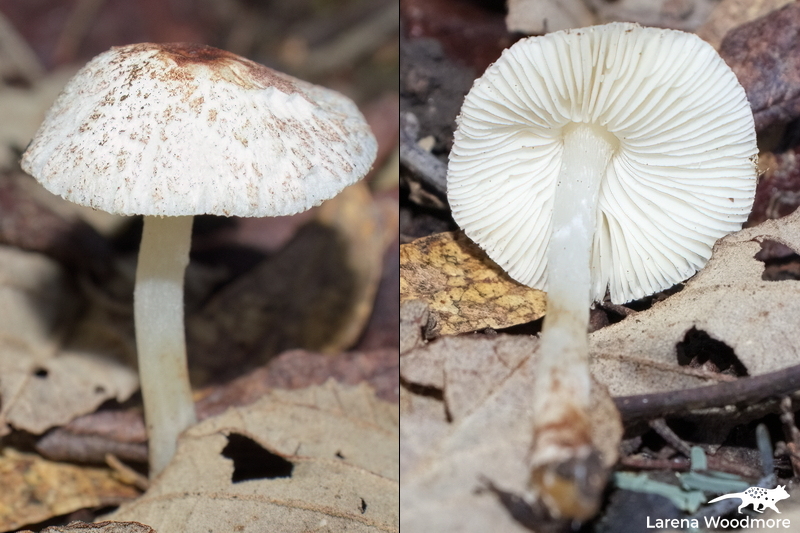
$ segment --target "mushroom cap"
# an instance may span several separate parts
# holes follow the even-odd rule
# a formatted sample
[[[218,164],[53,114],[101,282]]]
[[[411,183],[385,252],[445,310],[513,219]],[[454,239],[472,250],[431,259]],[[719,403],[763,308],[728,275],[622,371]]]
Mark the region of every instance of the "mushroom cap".
[[[112,48],[91,60],[70,80],[47,115],[22,159],[22,167],[49,190],[72,202],[112,213],[171,216],[205,214],[248,216],[273,216],[297,213],[319,204],[366,175],[378,151],[376,141],[355,103],[338,93],[297,79],[228,52],[202,45],[145,43]]]
[[[552,229],[553,202],[561,163],[564,133],[573,123],[586,123],[609,139],[615,149],[601,182],[591,256],[592,299],[602,301],[608,288],[612,302],[621,303],[649,295],[683,281],[705,265],[716,239],[741,228],[751,210],[757,178],[757,149],[753,118],[747,98],[733,73],[711,46],[692,34],[625,23],[615,23],[523,39],[510,48],[475,82],[462,107],[448,169],[448,197],[456,223],[517,281],[535,288],[547,290],[547,248]]]

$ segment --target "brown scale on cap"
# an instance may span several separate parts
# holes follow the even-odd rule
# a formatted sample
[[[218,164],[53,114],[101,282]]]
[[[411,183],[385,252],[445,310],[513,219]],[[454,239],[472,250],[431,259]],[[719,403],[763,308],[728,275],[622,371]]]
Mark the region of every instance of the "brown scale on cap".
[[[198,67],[210,69],[214,74],[213,78],[221,79],[235,84],[247,89],[260,89],[272,87],[286,94],[298,93],[308,99],[302,88],[298,86],[297,82],[274,70],[227,51],[201,44],[185,43],[169,43],[163,44],[143,43],[138,45],[113,48],[121,55],[116,63],[124,64],[132,56],[138,56],[147,51],[152,50],[156,51],[147,63],[134,65],[129,72],[129,79],[134,79],[141,75],[148,75],[152,77],[161,77],[165,80],[189,80],[195,77],[192,71]],[[176,68],[160,69],[149,68],[149,62],[156,59],[174,64]]]

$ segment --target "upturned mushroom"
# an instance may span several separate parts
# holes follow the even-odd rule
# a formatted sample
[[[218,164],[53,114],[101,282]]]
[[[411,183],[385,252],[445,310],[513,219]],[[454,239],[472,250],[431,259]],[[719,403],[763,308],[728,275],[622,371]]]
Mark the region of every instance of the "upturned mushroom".
[[[296,214],[320,203],[365,176],[375,158],[377,142],[354,103],[339,93],[293,78],[231,53],[203,45],[183,44],[137,44],[114,48],[94,58],[72,78],[50,110],[22,159],[22,167],[50,191],[72,202],[116,214],[145,216],[136,277],[134,308],[140,380],[148,432],[151,476],[161,471],[173,456],[178,435],[196,420],[188,377],[183,318],[183,278],[188,259],[193,214],[258,217]]]
[[[753,117],[744,91],[731,70],[709,45],[690,33],[615,23],[524,39],[512,46],[475,82],[462,107],[448,169],[448,197],[456,223],[517,281],[548,292],[547,313],[543,325],[533,403],[535,422],[531,461],[531,486],[555,515],[583,519],[596,512],[597,495],[584,493],[580,486],[596,456],[591,444],[588,417],[590,384],[587,331],[590,305],[609,294],[613,303],[623,303],[658,292],[690,277],[708,261],[715,240],[740,229],[752,207],[757,175],[757,151]]]

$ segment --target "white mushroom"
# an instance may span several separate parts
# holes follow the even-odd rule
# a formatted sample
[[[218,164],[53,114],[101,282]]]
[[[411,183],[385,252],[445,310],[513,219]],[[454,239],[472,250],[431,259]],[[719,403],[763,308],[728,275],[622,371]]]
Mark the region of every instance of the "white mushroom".
[[[475,82],[462,107],[448,169],[448,196],[455,220],[514,280],[548,292],[548,310],[543,327],[534,403],[533,479],[547,504],[556,514],[590,516],[594,506],[573,505],[554,495],[564,476],[555,467],[591,455],[587,417],[589,386],[587,331],[590,304],[610,294],[611,302],[622,303],[660,291],[682,281],[704,266],[717,239],[741,228],[752,207],[757,176],[754,122],[746,96],[735,76],[711,46],[689,33],[615,23],[525,39],[514,45]]]
[[[184,44],[139,44],[113,48],[93,59],[73,77],[49,112],[22,160],[22,167],[51,191],[70,201],[112,213],[146,215],[136,278],[135,301],[136,336],[142,392],[149,437],[151,475],[160,472],[174,454],[177,435],[196,420],[187,371],[183,319],[183,277],[188,258],[193,214],[258,217],[294,214],[319,204],[366,175],[375,157],[377,144],[356,104],[339,93],[298,80],[233,54],[207,46]]]

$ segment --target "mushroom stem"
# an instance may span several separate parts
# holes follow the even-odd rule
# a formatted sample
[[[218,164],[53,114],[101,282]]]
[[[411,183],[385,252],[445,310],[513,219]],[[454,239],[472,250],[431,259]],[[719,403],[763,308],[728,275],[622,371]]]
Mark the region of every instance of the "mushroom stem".
[[[150,475],[155,476],[168,464],[175,452],[178,434],[197,421],[189,381],[184,328],[183,286],[185,269],[188,263],[193,216],[165,217],[145,216],[137,268],[134,298],[134,311],[140,382],[148,435]]]
[[[534,390],[534,439],[532,451],[532,481],[549,507],[563,516],[591,516],[593,509],[581,509],[582,503],[592,499],[578,497],[581,491],[577,491],[575,498],[565,496],[566,485],[562,468],[556,473],[556,466],[587,460],[592,452],[588,413],[590,388],[587,333],[591,300],[591,252],[596,225],[597,207],[601,180],[618,143],[610,134],[595,126],[579,124],[569,127],[564,137],[564,151],[554,201],[551,239],[548,250],[547,311],[543,326]]]

